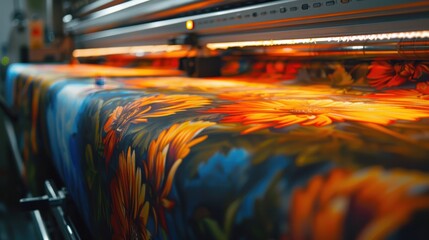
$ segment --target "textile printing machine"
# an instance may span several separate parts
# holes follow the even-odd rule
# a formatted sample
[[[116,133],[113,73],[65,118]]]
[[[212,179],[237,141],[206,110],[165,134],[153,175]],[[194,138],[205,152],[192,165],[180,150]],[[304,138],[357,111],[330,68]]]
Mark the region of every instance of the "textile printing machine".
[[[44,238],[147,239],[427,239],[429,216],[429,0],[288,0],[266,1],[198,1],[194,0],[106,1],[98,0],[72,13],[64,26],[74,40],[73,62],[65,65],[15,64],[8,69],[6,103],[15,121],[15,131],[9,127],[9,134],[21,174],[33,197],[21,199],[22,206],[33,211]],[[51,233],[39,211],[52,210],[59,233]],[[62,190],[55,190],[53,185],[64,186]]]

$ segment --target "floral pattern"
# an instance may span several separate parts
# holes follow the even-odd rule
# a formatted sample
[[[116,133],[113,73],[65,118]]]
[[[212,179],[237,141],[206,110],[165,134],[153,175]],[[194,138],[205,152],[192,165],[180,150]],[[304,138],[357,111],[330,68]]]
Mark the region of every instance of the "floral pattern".
[[[52,164],[71,196],[83,221],[94,238],[101,239],[358,239],[426,239],[428,235],[429,201],[427,194],[429,187],[429,130],[428,63],[424,61],[361,61],[291,62],[271,59],[267,62],[259,61],[233,63],[225,72],[232,76],[234,71],[240,71],[240,76],[203,79],[193,79],[182,77],[145,77],[130,78],[133,74],[107,67],[69,66],[12,66],[7,81],[9,103],[18,109],[23,121],[19,128],[29,184],[50,177],[47,165]]]
[[[145,175],[151,188],[151,195],[153,196],[154,200],[152,211],[154,213],[155,225],[159,220],[162,227],[167,231],[167,224],[165,218],[165,211],[174,208],[174,201],[168,199],[176,172],[182,162],[189,153],[191,148],[197,144],[205,140],[207,137],[206,135],[195,138],[204,128],[214,125],[214,123],[206,122],[186,122],[181,124],[175,124],[168,129],[161,132],[157,139],[153,140],[149,145],[147,161],[143,161]]]
[[[429,81],[429,62],[425,61],[382,61],[378,60],[370,61],[358,61],[354,60],[334,61],[304,61],[298,62],[279,59],[278,61],[267,60],[266,61],[247,59],[233,60],[227,61],[224,68],[228,68],[227,75],[235,75],[229,68],[232,65],[237,65],[235,74],[240,74],[255,79],[259,82],[282,81],[287,82],[291,80],[303,83],[320,83],[329,84],[335,87],[370,87],[378,90],[404,86],[411,87],[427,95],[424,85]]]
[[[316,176],[310,179],[305,187],[296,189],[293,194],[290,214],[291,230],[290,239],[340,239],[344,238],[359,239],[387,239],[417,212],[429,210],[429,198],[422,192],[412,192],[413,187],[418,186],[424,189],[429,189],[429,176],[416,172],[408,172],[399,170],[385,171],[379,168],[373,168],[355,173],[342,169],[334,169],[325,176]],[[349,220],[351,229],[347,232],[343,231],[343,225]]]
[[[110,186],[112,198],[112,210],[111,223],[113,230],[113,239],[150,239],[150,234],[146,229],[149,212],[149,204],[146,199],[146,184],[142,183],[142,178],[141,169],[135,167],[135,152],[129,148],[126,154],[122,152],[119,158],[119,164],[117,173]]]
[[[104,130],[106,134],[105,138],[103,138],[103,142],[105,145],[106,164],[108,164],[113,152],[114,147],[123,135],[127,134],[128,128],[133,124],[139,124],[147,122],[149,118],[153,118],[172,115],[190,108],[196,108],[202,106],[207,105],[211,102],[204,97],[184,95],[174,95],[170,96],[160,95],[155,96],[145,97],[137,100],[124,106],[119,106],[115,108],[104,125]]]
[[[369,80],[369,84],[379,89],[389,87],[393,87],[401,85],[409,81],[414,81],[420,78],[423,73],[429,73],[429,66],[426,64],[415,64],[414,62],[398,63],[392,64],[388,62],[384,61],[374,61],[369,68],[371,69],[367,76]]]
[[[409,120],[413,121],[425,117],[429,117],[429,112],[416,109],[413,110],[392,105],[371,103],[335,101],[329,99],[321,100],[278,99],[280,100],[273,100],[244,101],[228,105],[224,105],[216,109],[211,109],[207,112],[227,114],[222,121],[228,123],[240,123],[253,126],[242,132],[243,134],[266,128],[283,128],[295,124],[299,124],[303,126],[325,126],[336,122],[351,121],[366,122],[386,125],[391,123],[396,120]]]

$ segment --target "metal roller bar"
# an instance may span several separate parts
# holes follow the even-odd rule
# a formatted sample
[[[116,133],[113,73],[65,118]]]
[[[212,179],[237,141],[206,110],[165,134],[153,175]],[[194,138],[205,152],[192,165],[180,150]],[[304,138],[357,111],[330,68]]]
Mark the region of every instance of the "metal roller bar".
[[[132,1],[129,1],[94,12],[82,19],[77,19],[65,24],[66,31],[76,33],[83,33],[95,31],[143,21],[147,21],[166,17],[199,8],[202,8],[218,4],[223,1],[219,0],[210,0],[206,1],[198,0],[158,0],[154,1],[144,0],[136,0]]]
[[[32,218],[35,223],[39,234],[39,238],[45,240],[49,240],[50,238],[46,228],[46,226],[39,210],[35,210],[31,212],[31,214]]]
[[[429,56],[429,38],[424,38],[422,39],[396,39],[372,41],[352,42],[337,43],[327,42],[319,42],[316,44],[302,44],[290,45],[272,46],[246,47],[238,52],[238,55],[246,54],[249,55],[257,55],[262,54],[268,56],[294,57],[301,58],[312,57],[312,59],[317,58],[330,58],[334,57],[343,58],[358,58],[385,57],[391,59],[427,59]],[[232,49],[236,49],[236,47],[231,47]],[[230,54],[234,55],[234,51]]]
[[[98,0],[96,1],[84,6],[77,11],[77,16],[83,16],[98,10],[102,10],[100,9],[105,8],[112,6],[116,3],[117,5],[118,0]]]
[[[70,240],[79,240],[81,239],[74,225],[70,219],[69,218],[64,212],[62,207],[60,206],[55,206],[51,208],[51,209],[57,223],[65,239]],[[45,190],[49,198],[58,199],[65,199],[65,196],[64,191],[57,191],[57,190],[53,184],[49,181],[45,181]]]

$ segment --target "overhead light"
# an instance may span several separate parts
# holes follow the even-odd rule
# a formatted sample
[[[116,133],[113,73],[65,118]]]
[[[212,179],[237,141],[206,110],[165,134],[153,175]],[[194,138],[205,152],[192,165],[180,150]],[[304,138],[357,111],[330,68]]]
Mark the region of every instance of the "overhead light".
[[[73,57],[77,58],[86,57],[92,57],[112,55],[132,54],[138,56],[142,56],[148,53],[167,53],[181,50],[183,49],[181,45],[149,45],[145,46],[138,46],[120,47],[98,48],[81,49],[77,49],[73,51]]]

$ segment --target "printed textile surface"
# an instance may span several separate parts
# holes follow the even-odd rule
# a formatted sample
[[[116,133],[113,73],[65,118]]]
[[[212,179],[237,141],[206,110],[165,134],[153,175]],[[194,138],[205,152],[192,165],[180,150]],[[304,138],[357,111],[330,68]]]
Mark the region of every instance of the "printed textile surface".
[[[95,71],[88,67],[14,65],[8,72],[7,86],[9,104],[19,111],[22,121],[18,130],[28,181],[38,176],[46,161],[51,161],[95,239],[395,239],[424,239],[428,236],[429,208],[429,96],[415,88],[381,89],[381,84],[402,81],[399,76],[383,74],[374,88],[337,88],[321,83],[259,82],[235,78],[194,79],[177,76],[135,77],[131,70],[99,69]],[[427,68],[421,67],[419,78],[428,80]]]

